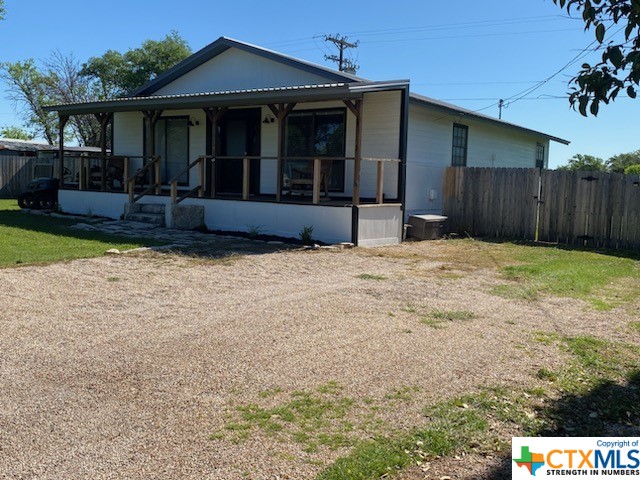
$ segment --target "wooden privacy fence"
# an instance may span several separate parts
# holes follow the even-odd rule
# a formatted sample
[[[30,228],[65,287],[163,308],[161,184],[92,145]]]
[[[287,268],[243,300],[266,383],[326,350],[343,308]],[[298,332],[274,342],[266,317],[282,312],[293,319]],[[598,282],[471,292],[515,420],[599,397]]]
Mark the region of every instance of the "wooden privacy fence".
[[[612,174],[601,172],[558,171],[531,169],[448,167],[445,172],[443,191],[443,212],[448,218],[448,228],[452,232],[477,236],[489,236],[515,238],[576,245],[628,249],[640,249],[640,177],[635,175]]]
[[[33,178],[34,168],[37,157],[15,156],[0,156],[0,198],[17,198],[18,195],[26,190],[28,184]]]

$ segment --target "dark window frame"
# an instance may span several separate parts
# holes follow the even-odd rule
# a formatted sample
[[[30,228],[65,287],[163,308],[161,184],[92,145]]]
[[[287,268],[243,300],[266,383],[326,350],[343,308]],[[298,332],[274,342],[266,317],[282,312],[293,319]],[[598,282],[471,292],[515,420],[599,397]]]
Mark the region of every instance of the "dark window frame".
[[[544,144],[538,142],[536,145],[535,167],[540,169],[544,169],[545,161],[546,149]]]
[[[340,155],[334,155],[337,157],[346,157],[347,129],[348,120],[347,119],[347,111],[346,107],[337,107],[329,108],[316,108],[295,110],[290,114],[287,117],[283,134],[284,140],[285,157],[295,157],[299,155],[290,155],[288,140],[289,119],[293,116],[312,115],[312,127],[313,135],[309,137],[308,144],[309,150],[312,151],[316,133],[316,115],[321,114],[332,113],[341,114],[344,120],[343,136],[342,141],[343,148]],[[346,165],[344,160],[338,160],[332,162],[332,178],[334,174],[334,169],[338,168],[336,177],[339,181],[339,185],[333,186],[329,186],[329,191],[342,193],[345,191],[346,179]],[[323,158],[320,156],[311,154],[309,155],[300,155],[300,160],[308,161],[314,158]]]
[[[468,135],[469,127],[465,125],[454,123],[453,125],[452,148],[452,155],[451,166],[460,166],[465,167],[467,166],[468,150]],[[463,144],[456,143],[459,139],[464,139]],[[462,155],[457,153],[457,149],[463,151]],[[458,132],[463,132],[462,135],[457,135]]]

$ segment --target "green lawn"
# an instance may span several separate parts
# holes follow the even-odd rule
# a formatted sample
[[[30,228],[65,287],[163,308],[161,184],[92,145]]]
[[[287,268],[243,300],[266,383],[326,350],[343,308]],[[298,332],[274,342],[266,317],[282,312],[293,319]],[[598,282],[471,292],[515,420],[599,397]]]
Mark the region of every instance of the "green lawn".
[[[44,263],[99,256],[103,255],[106,250],[113,248],[124,250],[158,243],[151,240],[126,238],[91,232],[80,231],[70,228],[78,220],[72,220],[25,214],[21,212],[15,200],[0,200],[0,267]]]

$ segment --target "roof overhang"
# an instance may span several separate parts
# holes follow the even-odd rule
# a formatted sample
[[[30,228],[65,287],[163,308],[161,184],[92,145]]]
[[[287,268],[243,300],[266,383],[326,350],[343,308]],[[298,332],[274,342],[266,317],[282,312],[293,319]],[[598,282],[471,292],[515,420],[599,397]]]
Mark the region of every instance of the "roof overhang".
[[[399,81],[371,82],[337,83],[314,85],[306,85],[229,91],[209,92],[194,94],[147,96],[143,97],[129,97],[110,100],[82,103],[71,103],[44,107],[44,111],[55,111],[62,115],[71,115],[129,111],[187,109],[225,106],[232,107],[286,103],[312,102],[355,99],[361,98],[364,93],[408,89],[408,79]]]
[[[566,145],[570,145],[570,141],[564,139],[508,122],[473,111],[469,110],[444,102],[414,93],[410,93],[410,102],[414,104],[430,107],[457,117],[469,117],[484,122],[496,125],[500,127],[512,129],[542,137],[552,141]]]

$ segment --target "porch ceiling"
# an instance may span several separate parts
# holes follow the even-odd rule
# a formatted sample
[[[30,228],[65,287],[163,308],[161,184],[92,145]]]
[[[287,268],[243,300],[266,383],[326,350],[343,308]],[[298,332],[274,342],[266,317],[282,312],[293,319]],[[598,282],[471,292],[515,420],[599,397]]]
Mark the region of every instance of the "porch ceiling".
[[[183,109],[223,106],[232,107],[236,106],[259,105],[295,102],[312,102],[361,98],[364,93],[378,91],[404,89],[408,87],[408,81],[337,83],[249,89],[244,90],[209,92],[194,94],[170,95],[162,95],[143,97],[128,97],[102,101],[83,103],[70,103],[43,107],[47,111],[56,111],[63,115],[70,115],[125,111]]]

